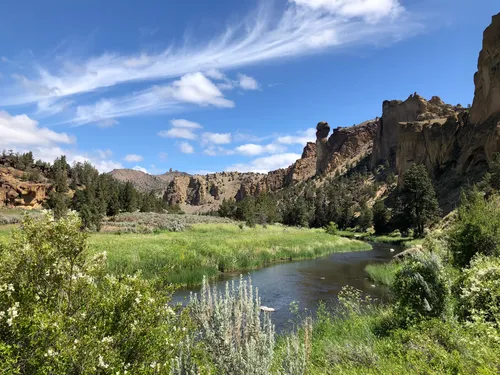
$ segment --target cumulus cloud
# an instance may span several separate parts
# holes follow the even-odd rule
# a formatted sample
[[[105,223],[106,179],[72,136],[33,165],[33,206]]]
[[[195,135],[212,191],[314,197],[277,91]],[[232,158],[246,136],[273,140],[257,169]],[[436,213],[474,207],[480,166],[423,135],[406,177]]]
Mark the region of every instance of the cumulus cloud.
[[[284,153],[258,158],[253,160],[249,163],[241,163],[232,165],[226,168],[226,171],[251,172],[264,173],[274,170],[287,167],[293,163],[302,156],[300,154],[290,153]]]
[[[143,156],[135,154],[129,154],[124,157],[124,159],[125,161],[130,162],[139,162],[143,160],[144,159]]]
[[[218,145],[227,144],[231,143],[232,137],[231,133],[216,133],[206,132],[202,134],[202,143],[205,144],[214,144]]]
[[[4,111],[0,111],[0,149],[8,148],[21,148],[25,147],[29,148],[34,146],[45,147],[49,147],[58,144],[70,144],[75,142],[74,138],[65,133],[59,133],[44,127],[40,127],[38,122],[25,115],[19,115],[13,116]]]
[[[256,80],[252,77],[243,74],[239,74],[238,79],[239,77],[239,85],[242,89],[247,90],[258,90],[259,86]]]
[[[254,156],[269,153],[273,154],[277,153],[281,153],[287,150],[285,147],[273,143],[266,145],[250,144],[246,144],[236,147],[235,151],[243,155],[250,156]]]
[[[182,153],[187,154],[191,154],[194,152],[194,148],[190,143],[186,142],[182,142],[179,144],[179,148]]]
[[[304,131],[297,132],[296,135],[291,135],[278,137],[276,141],[279,143],[289,145],[297,144],[305,146],[307,142],[311,142],[315,141],[316,137],[316,128],[309,128]]]

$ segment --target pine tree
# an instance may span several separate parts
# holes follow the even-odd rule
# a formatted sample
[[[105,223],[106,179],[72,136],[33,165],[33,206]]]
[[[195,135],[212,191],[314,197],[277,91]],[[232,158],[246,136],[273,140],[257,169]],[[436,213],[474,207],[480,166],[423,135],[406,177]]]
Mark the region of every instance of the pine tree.
[[[425,167],[422,165],[415,164],[405,172],[403,176],[403,186],[401,193],[402,208],[405,216],[408,221],[415,229],[415,235],[419,237],[423,236],[425,227],[430,224],[436,219],[438,212],[438,204],[434,187]]]

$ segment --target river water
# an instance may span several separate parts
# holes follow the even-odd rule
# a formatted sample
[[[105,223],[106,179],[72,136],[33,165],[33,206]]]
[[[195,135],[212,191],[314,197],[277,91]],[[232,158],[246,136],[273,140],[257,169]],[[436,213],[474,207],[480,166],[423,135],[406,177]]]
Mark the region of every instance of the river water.
[[[362,251],[342,253],[335,253],[321,258],[278,264],[252,271],[243,275],[246,278],[251,277],[253,285],[259,289],[262,305],[274,308],[272,319],[277,331],[285,330],[293,317],[290,311],[290,303],[296,300],[299,304],[299,309],[315,313],[319,301],[323,301],[328,305],[333,305],[337,303],[336,296],[343,286],[350,285],[380,300],[386,300],[388,296],[387,287],[375,285],[369,278],[364,269],[368,264],[387,262],[402,249],[394,245],[372,243],[373,249],[369,251]],[[189,298],[190,292],[198,292],[200,288],[186,288],[177,291],[172,298],[174,303],[180,302],[185,303]],[[219,288],[223,289],[227,280],[239,279],[239,275],[225,275],[217,282]],[[390,248],[396,250],[391,253]]]

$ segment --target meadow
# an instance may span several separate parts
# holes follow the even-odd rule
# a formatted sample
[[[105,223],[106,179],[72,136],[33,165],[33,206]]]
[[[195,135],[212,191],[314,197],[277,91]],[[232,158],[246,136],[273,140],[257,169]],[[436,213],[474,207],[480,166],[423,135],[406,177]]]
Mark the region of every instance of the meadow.
[[[97,233],[89,236],[89,247],[92,253],[106,252],[109,272],[116,274],[124,273],[131,274],[141,270],[142,276],[148,279],[159,278],[166,282],[185,285],[193,285],[201,283],[203,275],[213,279],[221,272],[227,273],[240,272],[265,266],[278,262],[314,258],[336,252],[368,250],[372,247],[368,243],[330,235],[319,229],[311,229],[289,228],[281,226],[258,226],[251,228],[233,224],[195,224],[181,232],[160,231],[152,234],[116,233]]]

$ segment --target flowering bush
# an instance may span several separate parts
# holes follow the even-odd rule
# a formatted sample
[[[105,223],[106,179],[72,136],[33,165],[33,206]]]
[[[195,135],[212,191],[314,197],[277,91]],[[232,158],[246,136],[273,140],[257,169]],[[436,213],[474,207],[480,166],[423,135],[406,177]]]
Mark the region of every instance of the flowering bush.
[[[168,288],[158,292],[151,284],[137,276],[110,276],[105,271],[105,254],[92,258],[87,253],[87,234],[80,232],[81,222],[75,212],[56,222],[49,212],[38,219],[24,217],[21,230],[15,232],[11,243],[0,249],[0,374],[145,374],[170,373],[170,369],[186,334],[185,330],[177,328],[188,324],[186,316],[176,314],[168,304],[171,292]]]
[[[486,335],[500,343],[500,258],[478,256],[472,260],[470,268],[464,269],[463,281],[460,298],[461,307],[471,323],[483,331]]]

